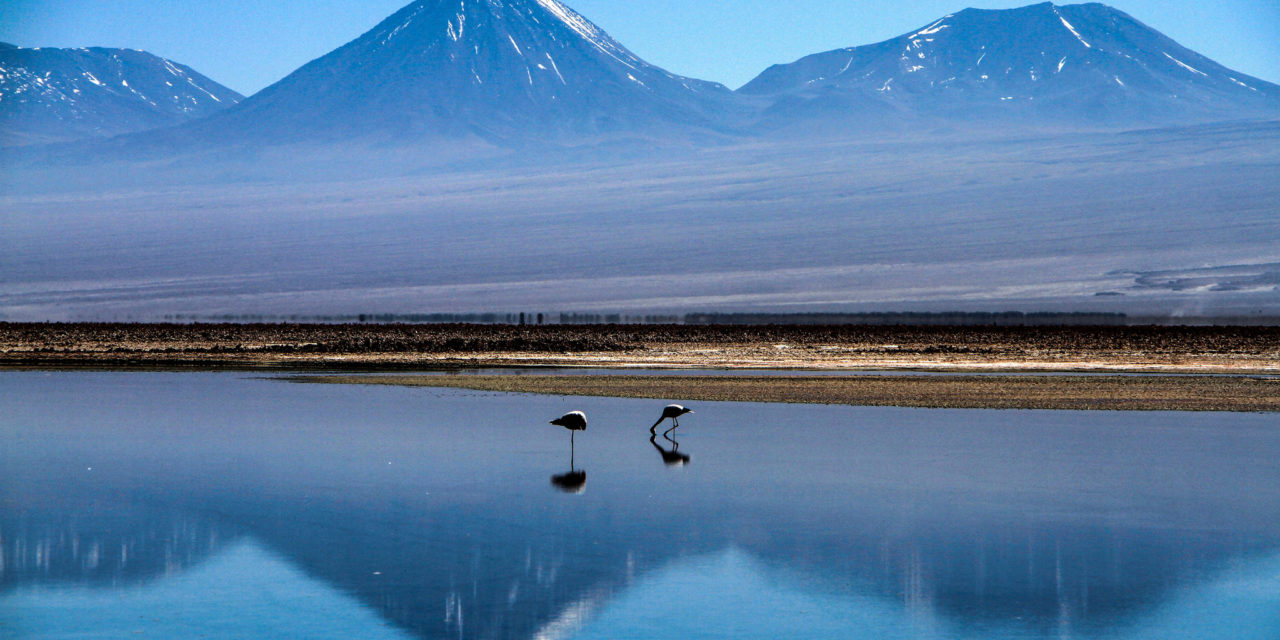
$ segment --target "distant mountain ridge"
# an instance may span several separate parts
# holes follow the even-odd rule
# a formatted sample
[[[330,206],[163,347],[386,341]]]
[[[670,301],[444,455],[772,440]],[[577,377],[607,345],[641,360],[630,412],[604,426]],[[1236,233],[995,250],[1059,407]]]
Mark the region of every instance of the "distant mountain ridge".
[[[61,49],[55,48],[24,48],[0,42],[0,145],[74,140],[89,137],[103,137],[173,125],[211,115],[239,102],[244,97],[186,66],[142,51],[104,48]]]
[[[790,64],[774,65],[734,93],[720,84],[678,76],[642,60],[591,22],[557,0],[416,0],[357,38],[230,108],[240,97],[183,66],[139,52],[100,49],[38,50],[0,47],[0,93],[0,133],[8,139],[57,140],[147,130],[94,148],[65,151],[66,156],[177,154],[214,148],[256,149],[292,145],[331,146],[340,156],[349,142],[428,148],[441,155],[471,148],[536,148],[545,144],[575,146],[622,140],[689,142],[748,138],[763,133],[861,135],[879,131],[981,131],[994,125],[1036,129],[1125,128],[1186,125],[1218,121],[1280,118],[1280,86],[1234,72],[1184,47],[1123,12],[1100,4],[1060,5],[1045,3],[1004,11],[965,9],[889,41],[810,55]],[[39,54],[58,65],[13,64],[13,59]]]
[[[1227,119],[1280,116],[1280,87],[1230,70],[1186,48],[1121,11],[1099,4],[1058,5],[1044,3],[1011,10],[965,10],[942,18],[911,33],[884,42],[809,55],[793,63],[771,67],[739,90],[741,94],[771,101],[765,118],[777,125],[817,118],[862,118],[864,122],[941,118],[957,121],[980,119],[1022,120],[1036,123],[1118,125],[1198,122]]]

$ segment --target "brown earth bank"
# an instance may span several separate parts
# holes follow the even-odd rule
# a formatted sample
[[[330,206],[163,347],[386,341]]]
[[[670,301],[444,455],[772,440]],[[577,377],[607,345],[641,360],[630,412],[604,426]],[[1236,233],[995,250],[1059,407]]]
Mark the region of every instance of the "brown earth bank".
[[[1017,376],[915,375],[804,376],[554,375],[458,375],[388,376],[362,375],[358,376],[304,376],[289,378],[295,382],[457,388],[485,391],[659,399],[666,401],[722,401],[946,408],[1161,411],[1280,412],[1280,380],[1229,376],[1074,376],[1052,375]]]
[[[161,367],[398,370],[523,366],[557,366],[680,368],[987,371],[1114,371],[1245,374],[1280,373],[1280,327],[1061,327],[815,326],[573,325],[220,324],[0,323],[0,367]]]

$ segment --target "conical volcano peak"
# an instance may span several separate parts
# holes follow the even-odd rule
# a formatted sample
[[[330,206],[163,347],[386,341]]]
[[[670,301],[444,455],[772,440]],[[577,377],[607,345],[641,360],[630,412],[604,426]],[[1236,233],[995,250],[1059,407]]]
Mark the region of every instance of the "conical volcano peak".
[[[384,21],[366,36],[384,45],[400,38],[420,39],[433,37],[454,43],[475,41],[472,46],[492,37],[495,31],[507,35],[518,54],[523,55],[519,42],[545,33],[554,41],[568,42],[577,39],[584,41],[626,65],[647,66],[644,62],[610,37],[599,27],[568,7],[554,0],[422,0],[406,7]]]
[[[667,128],[718,128],[721,115],[737,107],[732,92],[720,85],[674,75],[639,58],[586,18],[556,0],[419,0],[390,16],[364,35],[308,65],[245,102],[244,107],[226,118],[246,117],[246,127],[267,123],[284,137],[302,137],[321,130],[326,137],[439,137],[478,136],[487,140],[577,138],[624,132],[663,133]]]

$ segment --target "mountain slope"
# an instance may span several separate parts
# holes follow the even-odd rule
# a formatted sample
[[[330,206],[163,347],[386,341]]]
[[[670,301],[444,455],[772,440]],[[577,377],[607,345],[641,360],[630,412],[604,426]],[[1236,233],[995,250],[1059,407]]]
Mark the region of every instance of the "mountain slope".
[[[210,115],[237,103],[244,97],[183,65],[137,50],[97,48],[80,49],[26,48],[0,43],[0,144],[7,145],[109,136],[171,125]]]
[[[620,132],[661,134],[672,129],[714,129],[736,103],[733,93],[721,85],[676,76],[643,61],[582,16],[554,0],[419,0],[397,12],[363,36],[312,62],[203,127],[203,134],[231,131],[256,141],[365,138],[404,141],[475,136],[496,141],[581,138]]]
[[[989,119],[1112,125],[1180,123],[1242,118],[1280,116],[1280,87],[1233,71],[1188,49],[1124,13],[1100,4],[1060,6],[1045,3],[1012,10],[966,10],[943,18],[916,31],[885,42],[812,55],[790,64],[773,66],[739,90],[741,94],[770,100],[772,122],[853,115],[872,123],[941,117],[950,120]]]

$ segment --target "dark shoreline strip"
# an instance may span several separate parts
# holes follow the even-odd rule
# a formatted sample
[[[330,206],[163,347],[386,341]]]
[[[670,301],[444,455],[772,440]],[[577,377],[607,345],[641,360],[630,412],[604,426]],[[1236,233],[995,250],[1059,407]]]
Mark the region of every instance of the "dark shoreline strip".
[[[1155,376],[853,376],[847,377],[673,376],[547,376],[535,375],[513,376],[382,376],[306,376],[286,378],[295,382],[457,388],[485,391],[695,401],[722,401],[948,408],[1162,411],[1280,412],[1280,381],[1245,377]]]

